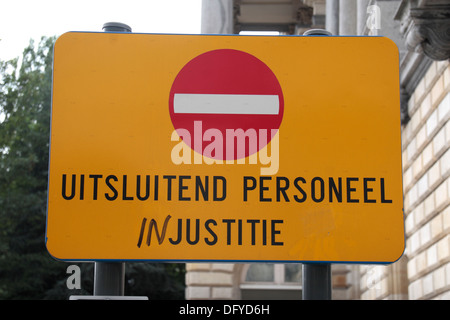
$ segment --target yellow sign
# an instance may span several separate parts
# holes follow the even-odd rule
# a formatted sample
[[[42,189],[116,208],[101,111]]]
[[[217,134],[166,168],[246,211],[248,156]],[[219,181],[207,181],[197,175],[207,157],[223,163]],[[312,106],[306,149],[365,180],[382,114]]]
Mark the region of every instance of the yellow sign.
[[[381,37],[270,37],[87,33],[66,33],[55,42],[54,59],[49,185],[46,242],[49,253],[60,260],[139,260],[184,261],[364,262],[387,263],[395,261],[404,253],[404,239],[400,126],[398,49],[389,39]]]

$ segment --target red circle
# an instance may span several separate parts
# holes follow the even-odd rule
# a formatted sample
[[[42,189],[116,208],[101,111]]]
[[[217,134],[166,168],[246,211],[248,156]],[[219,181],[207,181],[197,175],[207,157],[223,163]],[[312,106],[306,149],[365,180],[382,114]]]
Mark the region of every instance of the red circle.
[[[263,62],[251,54],[242,51],[231,49],[219,49],[204,53],[191,60],[180,70],[173,83],[169,98],[169,110],[171,119],[175,129],[180,134],[180,129],[188,130],[191,136],[191,142],[184,140],[192,149],[203,155],[205,148],[210,142],[205,140],[200,147],[194,143],[194,121],[201,121],[202,136],[208,129],[218,129],[222,133],[223,141],[223,155],[213,154],[211,158],[225,160],[235,160],[239,158],[236,149],[231,157],[226,151],[226,129],[233,130],[241,129],[245,132],[250,129],[256,131],[258,139],[257,151],[265,146],[264,141],[260,144],[259,129],[265,129],[268,144],[273,137],[281,124],[284,110],[284,101],[281,87],[276,77],[270,68]],[[277,114],[238,114],[174,113],[174,94],[214,94],[237,95],[274,95],[278,96],[279,109]],[[247,142],[245,152],[247,158],[250,154]]]

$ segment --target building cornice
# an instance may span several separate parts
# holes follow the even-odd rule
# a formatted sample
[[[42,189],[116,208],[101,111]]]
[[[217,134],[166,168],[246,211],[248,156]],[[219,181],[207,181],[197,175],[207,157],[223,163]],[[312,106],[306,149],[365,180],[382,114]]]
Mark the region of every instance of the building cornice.
[[[424,1],[418,1],[402,2],[396,15],[396,19],[401,20],[402,25],[401,30],[405,39],[406,45],[408,50],[417,53],[422,53],[433,60],[445,60],[450,58],[450,4],[446,1]]]

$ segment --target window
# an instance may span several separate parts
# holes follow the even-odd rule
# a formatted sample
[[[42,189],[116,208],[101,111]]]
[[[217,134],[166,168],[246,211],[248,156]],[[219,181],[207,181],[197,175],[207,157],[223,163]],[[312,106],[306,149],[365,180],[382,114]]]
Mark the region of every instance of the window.
[[[284,281],[287,283],[297,283],[301,284],[302,278],[302,269],[300,264],[286,264],[288,265],[284,265]]]
[[[293,299],[297,300],[302,298],[301,288],[302,278],[301,264],[274,264],[264,263],[262,264],[249,264],[244,267],[240,289],[241,289],[241,299],[270,299],[274,300],[279,299],[286,300]]]
[[[274,264],[251,264],[248,269],[245,277],[245,281],[248,282],[274,282],[275,277],[274,272]]]

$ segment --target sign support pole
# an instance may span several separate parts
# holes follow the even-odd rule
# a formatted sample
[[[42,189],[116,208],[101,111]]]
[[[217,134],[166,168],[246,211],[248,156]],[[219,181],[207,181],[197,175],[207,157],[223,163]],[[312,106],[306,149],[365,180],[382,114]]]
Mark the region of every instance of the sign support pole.
[[[313,264],[304,263],[302,267],[303,287],[302,294],[303,300],[331,300],[331,294],[332,290],[331,281],[331,264],[327,263]],[[328,36],[332,35],[330,32],[322,29],[312,29],[306,31],[303,35],[310,36]]]
[[[93,296],[124,296],[125,270],[125,262],[95,262],[94,273],[94,289]]]
[[[303,287],[302,294],[303,300],[331,300],[331,264],[327,263],[321,264],[310,264],[306,263],[302,265],[303,283]]]
[[[125,272],[125,262],[95,262],[94,273],[94,289],[93,296],[124,296]],[[131,32],[131,28],[125,24],[113,22],[108,22],[103,25],[103,31],[108,32]]]

